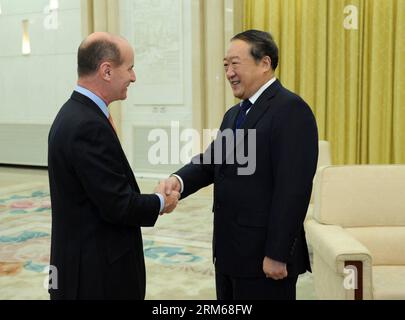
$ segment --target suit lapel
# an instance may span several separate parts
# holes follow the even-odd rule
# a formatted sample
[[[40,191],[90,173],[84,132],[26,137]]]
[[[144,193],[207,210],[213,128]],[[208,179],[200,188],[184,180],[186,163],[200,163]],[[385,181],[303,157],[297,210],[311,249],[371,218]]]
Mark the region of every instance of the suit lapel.
[[[239,113],[239,104],[238,104],[234,106],[234,108],[229,116],[226,121],[222,124],[221,131],[226,130],[224,129],[229,129],[233,130],[235,126],[236,119]]]
[[[234,144],[234,148],[230,150],[226,150],[226,154],[223,158],[223,163],[231,156],[238,145],[243,142],[245,137],[248,133],[248,129],[254,129],[264,114],[271,106],[270,100],[274,97],[282,86],[277,78],[276,81],[272,84],[261,94],[252,107],[248,113],[245,120],[240,129],[243,130],[243,135],[236,135],[235,143]],[[235,108],[236,112],[231,116],[233,123],[227,128],[235,128],[235,124],[236,118],[239,112],[239,108]],[[223,142],[223,149],[225,147]],[[223,153],[224,156],[224,150]]]
[[[115,131],[111,124],[105,115],[98,106],[97,104],[96,104],[90,99],[84,95],[78,92],[74,91],[71,96],[72,99],[77,101],[90,107],[97,115],[100,119],[100,121],[106,121],[108,124],[115,138],[116,142],[119,146],[119,149],[121,153],[121,156],[123,160],[126,165],[128,173],[130,176],[134,185],[135,189],[139,192],[140,192],[139,186],[137,184],[135,177],[126,157],[126,156],[122,148],[121,144]]]
[[[261,118],[262,116],[268,109],[271,105],[268,101],[272,99],[277,93],[281,86],[280,82],[277,80],[261,94],[252,107],[246,117],[246,119],[241,128],[242,129],[251,129],[255,127],[257,123]]]

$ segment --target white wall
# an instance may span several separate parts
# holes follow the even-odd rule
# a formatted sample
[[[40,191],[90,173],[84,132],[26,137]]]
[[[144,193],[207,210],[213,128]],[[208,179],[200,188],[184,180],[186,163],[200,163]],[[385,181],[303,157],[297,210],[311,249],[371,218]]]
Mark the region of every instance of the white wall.
[[[77,48],[81,40],[80,0],[59,0],[59,7],[56,14],[50,15],[49,8],[50,0],[0,0],[1,7],[0,24],[0,150],[7,150],[8,155],[0,151],[0,163],[10,163],[42,165],[46,165],[46,152],[47,142],[44,127],[36,132],[33,125],[45,125],[49,127],[61,106],[67,99],[75,86],[76,78],[76,56]],[[25,18],[29,20],[29,32],[31,47],[31,55],[22,56],[22,22]],[[30,160],[29,154],[24,154],[24,149],[32,143],[39,144],[31,147],[39,153]],[[21,127],[17,133],[12,132],[13,128],[30,124],[25,132]],[[15,136],[14,141],[5,141],[5,136]],[[8,150],[14,146],[17,150]]]
[[[59,0],[58,25],[54,30],[48,13],[44,13],[45,7],[49,5],[50,0],[0,0],[1,7],[0,26],[0,163],[46,165],[47,143],[47,132],[57,112],[70,95],[76,83],[76,52],[81,39],[81,25],[80,0]],[[192,43],[191,0],[119,0],[120,33],[128,39],[135,48],[135,69],[138,81],[129,89],[128,99],[122,103],[122,143],[131,164],[137,175],[169,173],[182,165],[151,165],[148,160],[148,151],[153,142],[148,141],[148,133],[155,128],[169,128],[171,121],[180,121],[181,128],[191,128],[193,119],[192,96]],[[29,19],[29,31],[31,46],[31,55],[22,56],[22,23],[23,19]]]
[[[137,175],[166,174],[181,166],[180,164],[168,165],[151,165],[148,161],[148,149],[154,143],[147,140],[148,134],[152,129],[159,128],[168,129],[172,121],[179,121],[181,128],[192,128],[192,60],[191,0],[120,0],[120,33],[129,40],[135,49],[135,70],[137,77],[137,82],[130,87],[127,100],[122,103],[122,136],[123,146],[131,164]]]

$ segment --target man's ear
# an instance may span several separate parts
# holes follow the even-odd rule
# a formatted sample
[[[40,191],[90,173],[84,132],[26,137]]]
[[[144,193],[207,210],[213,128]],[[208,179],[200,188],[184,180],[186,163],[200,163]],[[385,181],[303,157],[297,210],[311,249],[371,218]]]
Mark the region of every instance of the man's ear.
[[[99,73],[102,79],[106,81],[110,81],[112,72],[112,66],[110,62],[106,61],[101,64],[99,68]]]
[[[268,56],[266,56],[262,58],[262,63],[264,67],[266,72],[272,70],[271,62],[271,58]]]

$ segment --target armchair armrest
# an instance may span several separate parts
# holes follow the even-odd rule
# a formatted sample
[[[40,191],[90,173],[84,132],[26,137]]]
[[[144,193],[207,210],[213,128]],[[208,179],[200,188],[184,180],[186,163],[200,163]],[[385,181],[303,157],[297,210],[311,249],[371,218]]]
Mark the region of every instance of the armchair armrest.
[[[360,265],[362,269],[358,270],[359,276],[358,280],[358,285],[361,289],[361,294],[363,298],[370,298],[371,293],[372,259],[370,251],[360,242],[341,227],[336,225],[327,225],[319,223],[314,219],[310,219],[305,225],[309,241],[312,245],[314,256],[318,255],[330,270],[330,271],[343,279],[346,275],[345,271],[345,267],[351,264],[351,260],[357,269]]]
[[[336,225],[327,225],[321,224],[312,218],[306,224],[306,229],[308,234],[308,238],[312,246],[314,251],[321,255],[323,260],[337,273],[343,274],[344,265],[345,261],[362,261],[364,265],[371,267],[372,265],[372,258],[368,249],[361,243],[347,232],[341,227]]]

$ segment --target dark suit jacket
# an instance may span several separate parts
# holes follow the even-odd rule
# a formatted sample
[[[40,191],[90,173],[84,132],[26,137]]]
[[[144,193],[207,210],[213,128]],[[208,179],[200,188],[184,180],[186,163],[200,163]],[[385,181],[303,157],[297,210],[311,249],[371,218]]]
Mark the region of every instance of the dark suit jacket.
[[[58,289],[50,289],[51,299],[144,299],[145,291],[145,269],[141,231],[140,226],[153,226],[159,214],[160,204],[159,198],[155,194],[141,195],[135,178],[114,130],[106,117],[95,103],[80,93],[74,92],[71,97],[63,106],[56,117],[49,133],[48,164],[52,211],[51,265],[56,267],[58,272]]]
[[[220,272],[233,276],[264,276],[262,265],[265,256],[287,263],[288,275],[295,276],[310,269],[309,256],[303,227],[303,223],[310,199],[313,178],[316,170],[318,154],[318,139],[316,121],[310,108],[300,97],[286,89],[277,80],[262,93],[249,112],[241,129],[256,129],[256,171],[250,175],[238,175],[238,168],[243,167],[229,162],[214,164],[215,146],[219,138],[208,148],[204,155],[200,155],[176,173],[183,179],[184,185],[183,198],[214,182],[214,234],[213,249],[215,266]],[[239,104],[226,111],[220,130],[233,129],[239,110]],[[246,155],[248,148],[248,138],[244,135],[244,149]],[[222,151],[223,155],[232,154],[233,150]],[[203,158],[212,160],[211,164],[203,163]]]

